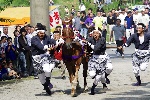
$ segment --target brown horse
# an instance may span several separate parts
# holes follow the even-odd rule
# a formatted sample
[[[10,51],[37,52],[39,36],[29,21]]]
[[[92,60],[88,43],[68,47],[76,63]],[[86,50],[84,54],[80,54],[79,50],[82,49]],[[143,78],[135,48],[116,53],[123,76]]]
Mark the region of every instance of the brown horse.
[[[77,96],[76,92],[76,88],[77,90],[79,86],[78,75],[78,71],[79,71],[82,60],[84,54],[83,47],[78,43],[80,42],[74,42],[73,40],[75,36],[74,35],[74,34],[72,26],[72,18],[66,18],[65,21],[61,21],[63,22],[63,25],[62,36],[65,42],[63,46],[62,47],[62,54],[64,62],[69,73],[70,81],[72,89],[71,90],[71,95],[74,96],[72,97]],[[84,73],[86,73],[86,75],[84,75],[85,79],[84,77],[84,89],[86,89],[87,85],[86,78],[87,76],[87,65],[86,68],[82,68],[84,69]]]

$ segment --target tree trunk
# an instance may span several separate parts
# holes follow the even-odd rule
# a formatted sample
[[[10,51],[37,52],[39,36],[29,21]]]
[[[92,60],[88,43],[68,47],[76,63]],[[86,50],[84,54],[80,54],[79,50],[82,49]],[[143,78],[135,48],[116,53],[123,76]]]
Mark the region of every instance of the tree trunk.
[[[41,0],[30,0],[30,23],[33,27],[34,26],[38,23],[41,23],[46,26],[47,31],[46,34],[49,35],[50,35],[50,26],[49,22],[50,24],[49,17],[49,0],[43,0],[45,1]]]

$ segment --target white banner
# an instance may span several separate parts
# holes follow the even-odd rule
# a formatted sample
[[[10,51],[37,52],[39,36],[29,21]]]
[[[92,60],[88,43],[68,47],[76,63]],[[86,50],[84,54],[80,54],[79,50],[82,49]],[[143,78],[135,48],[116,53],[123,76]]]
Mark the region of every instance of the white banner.
[[[61,22],[59,11],[58,8],[53,9],[55,10],[50,11],[49,17],[50,19],[50,28],[51,30],[55,28],[57,26],[62,24],[62,20]]]

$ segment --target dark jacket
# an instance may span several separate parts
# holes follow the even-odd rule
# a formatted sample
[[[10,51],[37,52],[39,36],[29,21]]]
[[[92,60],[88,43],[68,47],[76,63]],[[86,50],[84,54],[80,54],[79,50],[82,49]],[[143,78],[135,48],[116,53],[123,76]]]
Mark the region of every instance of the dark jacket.
[[[19,46],[19,51],[23,52],[27,52],[31,50],[31,49],[28,44],[29,43],[25,42],[25,40],[24,40],[22,35],[21,34],[18,38]],[[26,41],[27,41],[26,37],[25,36]]]
[[[89,42],[94,45],[94,49],[93,52],[94,50],[93,55],[104,55],[105,54],[106,46],[106,41],[104,37],[102,37],[97,41],[92,37],[88,39],[88,43]]]
[[[130,47],[131,43],[134,43],[136,49],[143,50],[148,50],[149,48],[149,46],[150,34],[145,33],[144,36],[144,41],[141,45],[140,43],[139,36],[136,32],[135,34],[131,35],[127,41],[126,43],[128,47],[129,45]]]
[[[47,51],[43,50],[45,45],[56,45],[56,41],[52,39],[49,39],[51,38],[46,35],[45,36],[43,39],[43,43],[42,45],[41,41],[37,35],[35,36],[31,39],[31,41],[32,55],[35,56],[33,55],[38,55],[46,53],[46,52]]]

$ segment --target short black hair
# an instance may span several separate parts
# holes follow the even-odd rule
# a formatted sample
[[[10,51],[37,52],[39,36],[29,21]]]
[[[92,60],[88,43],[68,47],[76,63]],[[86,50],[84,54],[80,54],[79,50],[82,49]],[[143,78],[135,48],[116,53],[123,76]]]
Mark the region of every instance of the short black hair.
[[[87,9],[93,11],[93,9],[91,8]]]
[[[81,11],[81,15],[82,14],[86,15],[86,12],[85,11]]]
[[[119,20],[121,23],[121,20],[119,19],[116,19],[117,22]]]
[[[133,12],[129,11],[126,13],[129,14]]]
[[[56,26],[56,28],[63,28],[60,26]]]
[[[6,36],[2,36],[1,39],[2,40],[6,38],[7,40],[7,37]]]
[[[146,26],[142,23],[138,23],[137,25],[141,25],[144,30]]]
[[[8,40],[12,40],[11,36],[10,38],[9,36],[7,39],[8,42]]]

